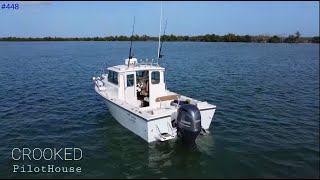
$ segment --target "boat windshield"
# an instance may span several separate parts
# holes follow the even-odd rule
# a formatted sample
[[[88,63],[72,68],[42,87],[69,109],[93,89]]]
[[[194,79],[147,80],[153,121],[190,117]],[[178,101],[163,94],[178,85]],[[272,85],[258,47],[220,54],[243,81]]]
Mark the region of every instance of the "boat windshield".
[[[137,71],[136,74],[137,77],[140,78],[144,78],[148,77],[148,71]]]
[[[118,85],[118,73],[110,70],[108,72],[108,81],[116,85]]]

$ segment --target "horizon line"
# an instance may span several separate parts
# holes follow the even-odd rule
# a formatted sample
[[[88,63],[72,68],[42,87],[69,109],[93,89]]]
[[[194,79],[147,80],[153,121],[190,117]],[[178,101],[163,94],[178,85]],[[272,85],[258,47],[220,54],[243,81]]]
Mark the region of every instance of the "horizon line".
[[[244,35],[240,35],[233,33],[229,33],[222,35],[220,35],[212,33],[212,34],[193,35],[177,35],[173,34],[161,35],[161,37],[164,36],[174,36],[193,37],[210,35],[221,36],[226,36],[230,34],[237,36],[248,36],[255,37],[264,36],[271,37],[275,36],[280,37],[288,37],[291,35],[295,35],[293,34],[284,35],[282,34],[268,34],[252,35],[248,34]],[[7,38],[11,37],[18,38],[49,38],[47,37],[54,38],[95,38],[116,37],[121,37],[119,36],[127,37],[131,37],[131,34],[130,36],[124,35],[110,35],[106,36],[84,36],[74,37],[70,37],[64,36],[66,37],[58,36],[42,36],[34,37],[28,36],[30,37],[24,36],[4,36],[0,37],[1,38]],[[140,35],[136,34],[132,36],[137,36],[141,37],[146,36],[152,38],[157,38],[160,36],[152,36],[144,34]],[[300,36],[300,38],[306,38],[319,37],[320,35],[315,35],[311,36]]]

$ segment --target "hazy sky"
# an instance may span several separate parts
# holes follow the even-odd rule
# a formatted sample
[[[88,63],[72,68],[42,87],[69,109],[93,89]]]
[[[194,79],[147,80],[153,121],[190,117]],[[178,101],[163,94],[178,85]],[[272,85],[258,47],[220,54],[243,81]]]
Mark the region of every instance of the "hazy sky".
[[[134,15],[136,20],[135,29],[135,34],[141,35],[158,36],[159,32],[159,25],[161,1],[139,1],[135,2],[129,1],[116,2],[106,1],[97,1],[93,2],[87,1],[72,2],[54,1],[50,2],[42,1],[35,2],[4,1],[0,1],[0,5],[10,3],[19,3],[19,10],[0,8],[0,37],[14,36],[19,37],[41,37],[48,36],[71,37],[88,37],[118,35],[131,35],[133,20]],[[261,34],[272,35],[282,35],[287,36],[298,31],[304,36],[314,36],[319,35],[319,1],[309,2],[299,1],[285,2],[273,1],[265,2],[252,2],[204,1],[200,2],[196,1],[184,1],[167,2],[163,1],[163,26],[166,18],[168,19],[166,34],[183,35],[196,35],[213,34],[224,35],[228,33],[234,33],[240,35],[257,35]]]

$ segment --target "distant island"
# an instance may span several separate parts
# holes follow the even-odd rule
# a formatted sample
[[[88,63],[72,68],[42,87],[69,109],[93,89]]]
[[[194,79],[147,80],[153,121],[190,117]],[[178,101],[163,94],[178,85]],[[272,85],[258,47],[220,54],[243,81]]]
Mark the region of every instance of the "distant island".
[[[254,36],[247,35],[243,36],[237,35],[231,33],[221,36],[214,34],[210,34],[195,36],[186,36],[166,35],[162,36],[164,41],[179,41],[202,42],[244,42],[251,43],[249,42],[262,43],[320,43],[320,36],[310,37],[302,37],[298,30],[296,33],[287,37],[283,37],[275,35],[273,36],[264,35]],[[131,37],[123,36],[109,36],[105,37],[78,37],[72,38],[52,37],[34,38],[28,37],[30,38],[18,37],[4,37],[0,38],[0,41],[130,41]],[[132,38],[133,41],[158,41],[158,37],[153,37],[145,35],[139,36],[135,34]]]

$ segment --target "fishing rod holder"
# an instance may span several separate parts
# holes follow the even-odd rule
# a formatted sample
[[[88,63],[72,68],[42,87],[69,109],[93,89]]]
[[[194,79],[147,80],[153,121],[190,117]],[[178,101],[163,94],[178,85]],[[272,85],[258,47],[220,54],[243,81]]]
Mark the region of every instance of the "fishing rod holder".
[[[139,63],[138,64],[139,68],[140,67],[144,65],[145,67],[150,66],[154,66],[152,65],[158,66],[158,63],[154,62],[154,58],[153,60],[152,58],[150,62],[148,62],[149,60],[148,59],[144,60],[141,59]]]

